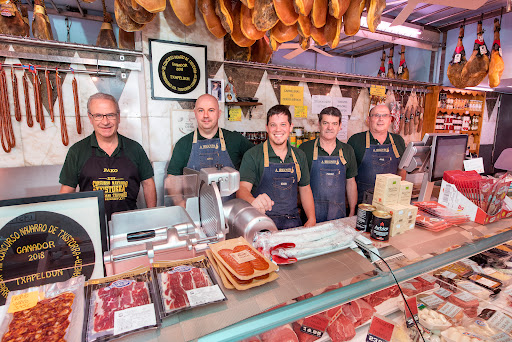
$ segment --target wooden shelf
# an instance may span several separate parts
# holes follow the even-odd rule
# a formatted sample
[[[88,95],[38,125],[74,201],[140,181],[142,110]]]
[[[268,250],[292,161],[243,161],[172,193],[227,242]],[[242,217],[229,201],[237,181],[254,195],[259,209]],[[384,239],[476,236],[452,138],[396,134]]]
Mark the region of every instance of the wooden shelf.
[[[466,112],[470,115],[481,115],[482,113],[482,111],[473,111],[465,109],[451,109],[437,107],[437,113],[448,113],[461,114],[466,114]]]
[[[225,105],[228,106],[242,106],[240,107],[247,106],[257,106],[262,105],[262,103],[256,102],[225,102]]]
[[[466,131],[462,130],[458,131],[454,130],[447,130],[435,129],[435,133],[456,133],[479,134],[479,132],[478,130],[474,130]]]

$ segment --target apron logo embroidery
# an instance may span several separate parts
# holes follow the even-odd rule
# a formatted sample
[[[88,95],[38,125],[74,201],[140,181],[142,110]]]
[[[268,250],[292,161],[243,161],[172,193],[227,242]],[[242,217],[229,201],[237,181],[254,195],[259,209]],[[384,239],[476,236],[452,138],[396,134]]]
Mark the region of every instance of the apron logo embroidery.
[[[389,148],[377,148],[373,150],[375,151],[373,152],[384,152],[389,153]]]
[[[277,167],[276,172],[281,173],[294,173],[294,169],[292,168],[278,168]]]
[[[323,160],[322,159],[321,164],[328,164],[339,165],[339,160],[337,159],[335,160]]]
[[[217,144],[204,144],[206,145],[202,145],[198,148],[203,149],[218,149],[219,147],[219,145]]]
[[[105,173],[117,173],[118,171],[118,169],[116,169],[104,168],[103,171]]]

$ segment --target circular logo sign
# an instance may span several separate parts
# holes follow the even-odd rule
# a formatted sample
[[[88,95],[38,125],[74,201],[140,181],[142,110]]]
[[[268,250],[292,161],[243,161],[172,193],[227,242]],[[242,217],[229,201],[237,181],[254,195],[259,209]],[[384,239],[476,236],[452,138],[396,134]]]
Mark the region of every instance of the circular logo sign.
[[[0,279],[6,282],[0,283],[0,306],[4,303],[9,291],[52,283],[65,281],[72,277],[85,275],[88,280],[93,272],[95,264],[95,253],[93,243],[89,235],[81,225],[67,216],[53,212],[43,211],[36,211],[23,214],[13,219],[0,229]]]
[[[199,66],[196,60],[190,55],[184,52],[175,50],[167,53],[161,58],[158,67],[158,72],[160,80],[165,87],[171,92],[179,94],[184,94],[192,92],[197,86],[201,75]]]

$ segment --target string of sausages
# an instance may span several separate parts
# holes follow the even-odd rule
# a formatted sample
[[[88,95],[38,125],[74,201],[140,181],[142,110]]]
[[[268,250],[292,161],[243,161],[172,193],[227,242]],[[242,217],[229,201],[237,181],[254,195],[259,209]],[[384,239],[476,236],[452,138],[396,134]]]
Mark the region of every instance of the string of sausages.
[[[69,143],[69,137],[68,137],[66,121],[65,117],[63,100],[62,87],[61,78],[59,74],[58,70],[56,70],[56,81],[57,95],[59,106],[60,121],[61,127],[61,138],[62,142],[66,147]]]
[[[72,85],[74,101],[75,112],[75,116],[77,132],[79,134],[83,133],[82,132],[81,122],[80,115],[79,100],[78,95],[77,82],[73,71],[73,76]]]
[[[25,72],[24,71],[23,78],[23,84],[25,100],[25,104],[27,123],[28,127],[33,127],[33,121],[29,96],[28,82],[28,78]]]
[[[5,152],[9,153],[15,145],[15,138],[11,120],[10,112],[10,108],[8,96],[7,80],[4,68],[0,66],[0,139],[2,147]]]
[[[19,122],[21,122],[22,118],[21,110],[19,102],[18,84],[17,77],[14,71],[14,68],[11,68],[11,80],[13,91],[13,98],[15,109],[15,119]]]
[[[44,117],[42,100],[41,89],[41,84],[37,70],[34,70],[33,73],[34,98],[35,104],[36,117],[36,121],[40,123],[40,126],[41,130],[45,130],[45,121]]]

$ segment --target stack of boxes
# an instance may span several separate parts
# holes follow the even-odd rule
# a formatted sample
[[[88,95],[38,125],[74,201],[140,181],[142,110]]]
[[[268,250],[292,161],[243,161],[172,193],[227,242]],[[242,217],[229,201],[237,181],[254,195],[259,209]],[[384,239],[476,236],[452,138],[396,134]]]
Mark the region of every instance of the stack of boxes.
[[[411,200],[413,186],[412,182],[402,181],[400,176],[392,174],[377,174],[376,179],[372,204],[378,210],[389,212],[392,216],[390,231],[391,237],[402,233],[415,227],[415,224],[418,208],[410,204]]]

